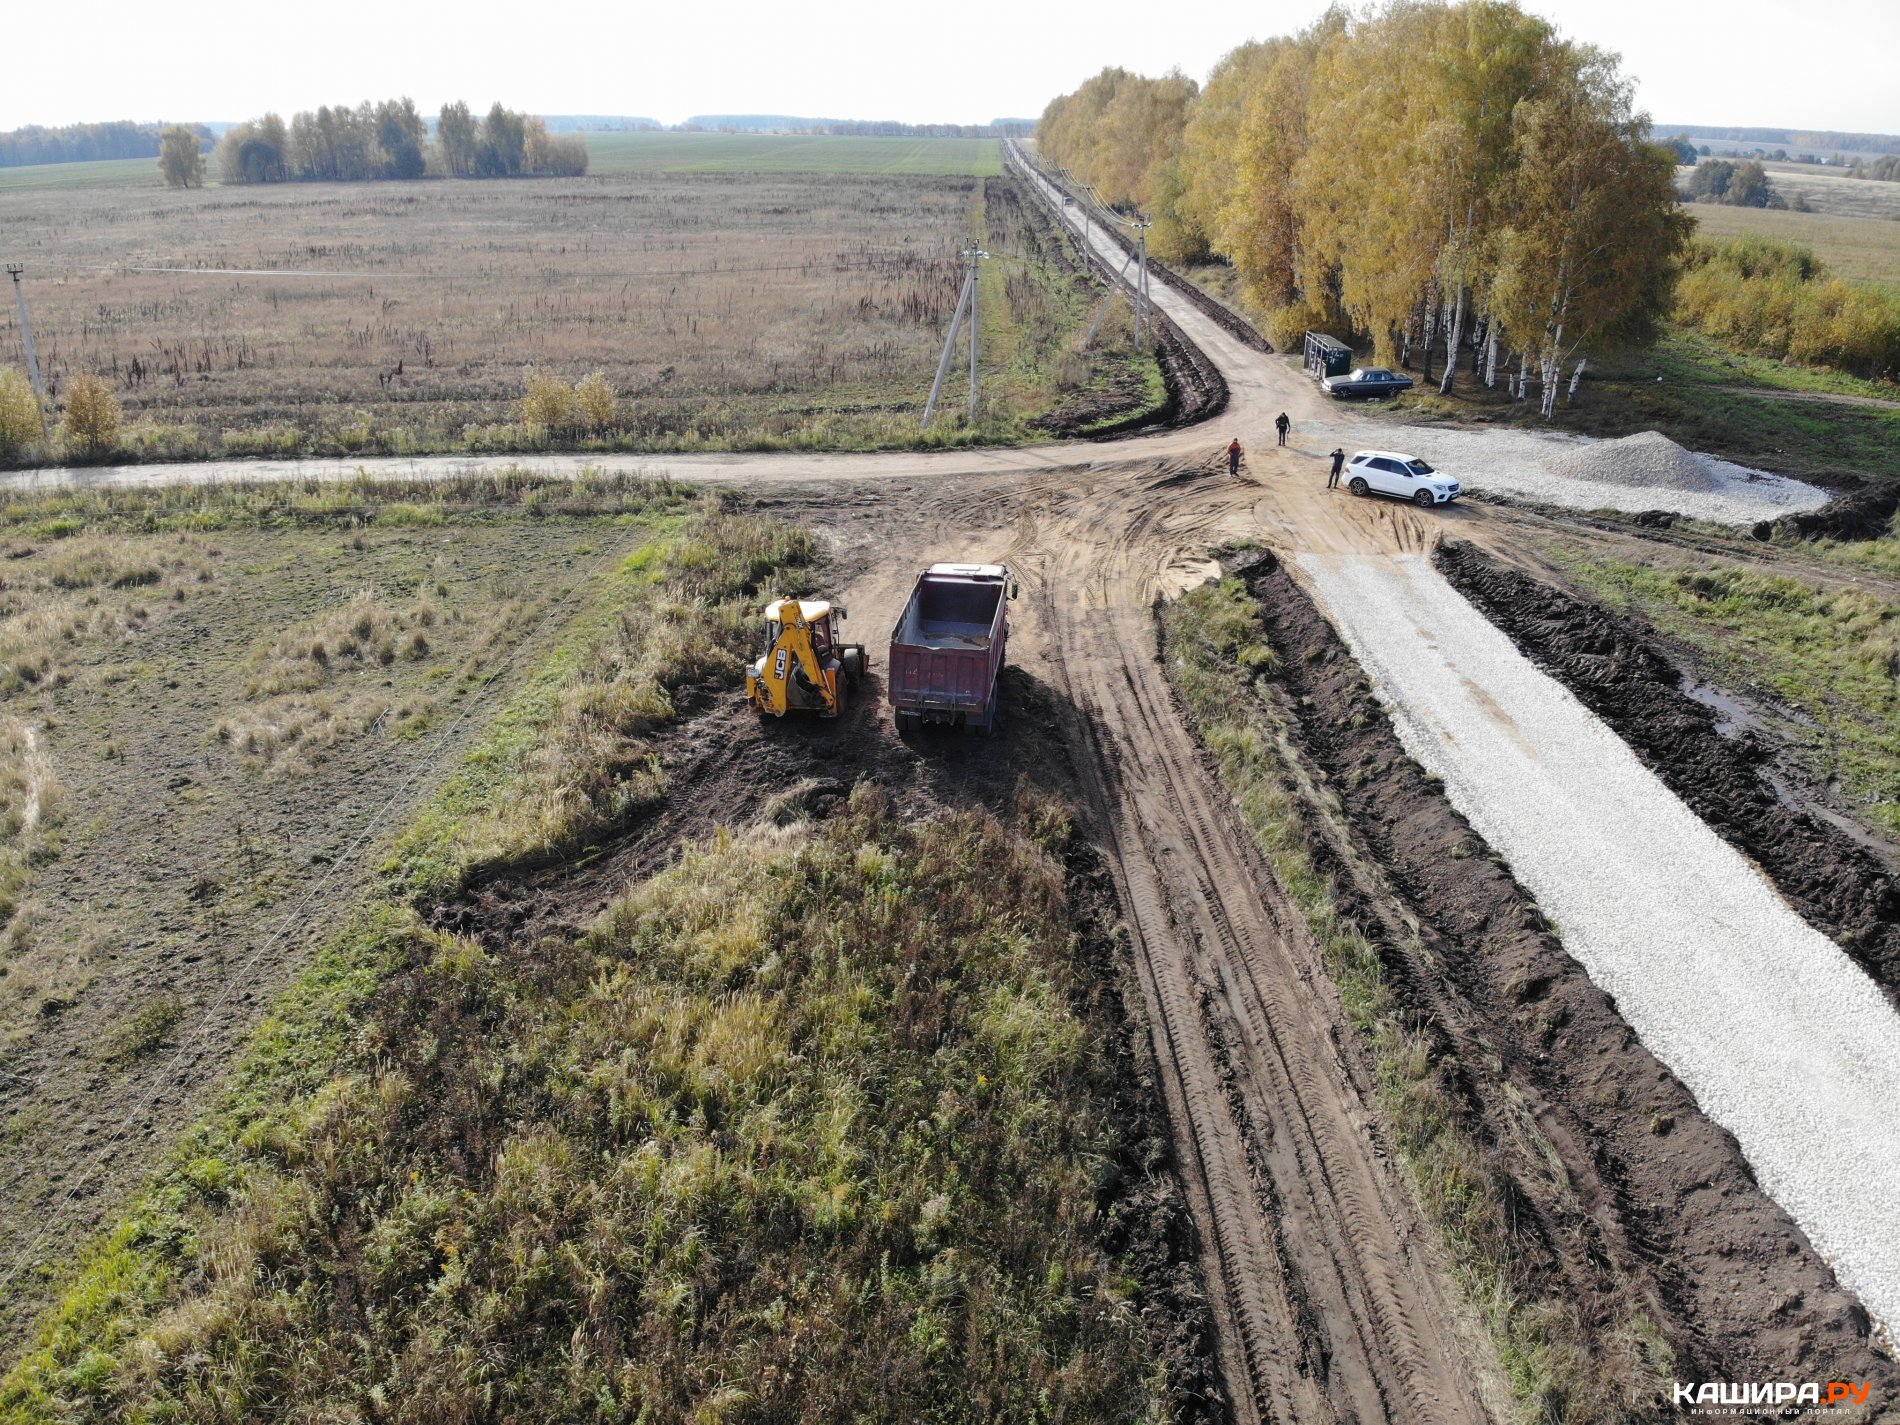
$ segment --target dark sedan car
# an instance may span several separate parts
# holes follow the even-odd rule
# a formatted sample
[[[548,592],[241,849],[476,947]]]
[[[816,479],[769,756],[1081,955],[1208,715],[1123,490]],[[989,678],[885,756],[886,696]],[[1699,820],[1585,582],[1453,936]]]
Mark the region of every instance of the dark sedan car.
[[[1345,375],[1325,378],[1320,384],[1325,392],[1336,397],[1373,397],[1396,394],[1413,387],[1414,379],[1383,368],[1358,368]]]

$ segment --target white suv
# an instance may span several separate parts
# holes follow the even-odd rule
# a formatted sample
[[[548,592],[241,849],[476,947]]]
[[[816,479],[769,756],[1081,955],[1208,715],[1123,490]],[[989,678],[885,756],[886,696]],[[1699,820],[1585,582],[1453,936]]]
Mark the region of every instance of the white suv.
[[[1425,507],[1452,501],[1461,493],[1461,484],[1437,472],[1426,462],[1415,457],[1388,451],[1361,451],[1351,456],[1344,471],[1348,488],[1356,496],[1378,493],[1396,496]]]

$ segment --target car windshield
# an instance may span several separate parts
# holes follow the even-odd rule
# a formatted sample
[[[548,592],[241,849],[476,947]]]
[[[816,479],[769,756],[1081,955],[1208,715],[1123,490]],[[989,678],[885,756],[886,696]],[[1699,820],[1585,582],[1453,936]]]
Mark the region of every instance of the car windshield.
[[[1428,463],[1418,459],[1410,459],[1405,462],[1405,468],[1407,472],[1415,476],[1422,476],[1434,473],[1433,468]]]

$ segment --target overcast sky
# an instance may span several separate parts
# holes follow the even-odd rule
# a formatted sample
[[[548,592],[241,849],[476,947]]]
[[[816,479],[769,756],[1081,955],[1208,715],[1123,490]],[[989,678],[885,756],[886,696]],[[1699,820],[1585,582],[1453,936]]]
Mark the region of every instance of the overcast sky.
[[[696,113],[745,112],[963,123],[1037,114],[1045,102],[1109,63],[1155,74],[1174,66],[1199,79],[1235,43],[1304,27],[1324,8],[1318,1],[1260,0],[1244,5],[1104,1],[1088,7],[1046,0],[927,8],[891,0],[705,0],[660,4],[578,0],[536,5],[470,0],[456,6],[337,0],[314,5],[228,0],[161,6],[146,0],[100,0],[88,6],[12,5],[4,32],[10,59],[0,80],[0,128],[108,119],[227,120],[408,93],[429,114],[450,97],[541,112],[643,115],[671,124]],[[1893,0],[1733,0],[1721,6],[1684,0],[1535,0],[1526,7],[1553,19],[1566,34],[1620,52],[1643,105],[1661,122],[1900,132],[1900,4]]]

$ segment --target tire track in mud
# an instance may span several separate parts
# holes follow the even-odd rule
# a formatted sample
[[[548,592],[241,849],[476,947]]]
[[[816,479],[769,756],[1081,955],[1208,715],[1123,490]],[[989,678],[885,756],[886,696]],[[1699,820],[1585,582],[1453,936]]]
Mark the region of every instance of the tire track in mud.
[[[1158,658],[1151,604],[1166,583],[1204,565],[1204,552],[1251,500],[1246,486],[1210,488],[1203,498],[1162,502],[1158,487],[1183,484],[1178,467],[1165,477],[1089,485],[1051,479],[1028,482],[1008,556],[1028,587],[1036,613],[1033,649],[1076,710],[1090,791],[1104,820],[1151,1015],[1189,1194],[1203,1235],[1206,1275],[1237,1418],[1246,1421],[1480,1421],[1487,1418],[1433,1264],[1422,1260],[1410,1201],[1382,1163],[1363,1097],[1337,1044],[1350,1031],[1298,913],[1286,904],[1178,711]]]

